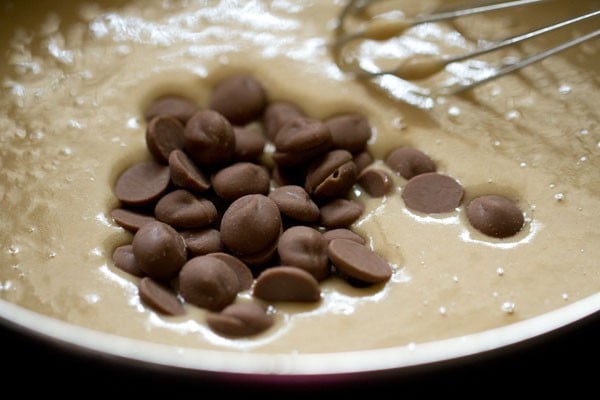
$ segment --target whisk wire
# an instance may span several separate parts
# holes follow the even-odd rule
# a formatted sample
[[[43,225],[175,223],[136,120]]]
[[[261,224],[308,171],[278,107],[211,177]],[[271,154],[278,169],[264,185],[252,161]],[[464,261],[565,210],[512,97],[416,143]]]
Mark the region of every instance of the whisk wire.
[[[342,48],[351,41],[360,40],[370,40],[381,41],[390,39],[401,34],[409,28],[421,24],[442,21],[471,15],[539,3],[543,3],[558,0],[522,0],[494,3],[470,8],[454,10],[426,15],[419,15],[413,18],[387,19],[380,18],[371,20],[361,29],[356,32],[350,33],[345,30],[345,21],[349,16],[364,12],[374,0],[350,0],[340,14],[336,31],[337,37],[332,47],[334,53],[339,54]],[[415,55],[391,70],[369,71],[358,65],[353,65],[353,71],[358,77],[367,78],[385,75],[393,75],[406,80],[417,80],[429,77],[441,71],[449,64],[462,61],[514,45],[550,32],[600,15],[600,9],[583,15],[564,20],[542,28],[531,31],[480,47],[468,53],[451,56],[425,55]],[[600,28],[587,34],[580,36],[496,70],[494,74],[482,79],[456,87],[443,89],[438,92],[446,94],[456,94],[510,73],[589,40],[600,36]]]

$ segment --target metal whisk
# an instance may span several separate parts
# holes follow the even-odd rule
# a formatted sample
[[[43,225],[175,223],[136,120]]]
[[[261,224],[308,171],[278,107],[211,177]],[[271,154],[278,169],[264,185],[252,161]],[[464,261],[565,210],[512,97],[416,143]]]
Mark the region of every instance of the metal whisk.
[[[600,10],[596,10],[583,15],[561,21],[548,26],[495,42],[482,45],[469,53],[451,56],[439,55],[413,55],[391,69],[368,70],[359,63],[348,64],[341,55],[344,48],[351,43],[355,44],[361,41],[371,41],[382,42],[401,35],[410,28],[422,24],[455,19],[461,17],[534,4],[561,0],[527,0],[509,1],[480,5],[464,9],[459,9],[427,15],[419,15],[415,17],[386,18],[370,14],[370,7],[377,3],[382,3],[382,0],[351,0],[341,11],[335,31],[335,38],[332,48],[336,61],[341,68],[352,73],[361,78],[372,78],[390,75],[408,81],[417,81],[431,77],[444,70],[447,65],[459,62],[514,45],[541,35],[599,16]],[[438,90],[438,94],[446,95],[458,93],[498,78],[572,47],[600,36],[600,28],[592,31],[535,54],[496,69],[493,74],[481,79]],[[348,29],[347,23],[350,18],[362,21],[355,30]]]

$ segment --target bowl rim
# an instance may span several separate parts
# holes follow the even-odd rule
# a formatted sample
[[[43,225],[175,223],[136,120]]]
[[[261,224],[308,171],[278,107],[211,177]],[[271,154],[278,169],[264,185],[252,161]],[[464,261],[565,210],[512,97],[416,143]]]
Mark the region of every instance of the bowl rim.
[[[461,336],[421,343],[375,349],[328,353],[277,353],[243,352],[231,350],[201,349],[161,344],[99,331],[67,322],[35,312],[13,303],[0,299],[0,324],[48,342],[53,345],[62,346],[75,351],[120,361],[128,365],[142,365],[156,369],[183,372],[244,376],[274,380],[284,377],[315,377],[330,378],[387,371],[399,371],[447,362],[485,353],[528,341],[573,324],[600,311],[600,292],[594,294],[543,314],[495,328]]]

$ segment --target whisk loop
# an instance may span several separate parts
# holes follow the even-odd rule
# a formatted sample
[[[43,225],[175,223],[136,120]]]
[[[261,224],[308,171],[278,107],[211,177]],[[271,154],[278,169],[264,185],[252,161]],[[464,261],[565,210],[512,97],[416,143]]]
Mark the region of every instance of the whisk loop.
[[[528,0],[508,1],[428,15],[420,15],[413,18],[372,18],[360,29],[355,32],[347,32],[345,27],[346,19],[352,15],[366,14],[369,6],[376,1],[358,0],[351,0],[343,9],[339,17],[338,24],[335,31],[336,38],[332,46],[338,64],[344,64],[339,55],[344,47],[349,43],[362,40],[385,41],[401,35],[408,29],[421,24],[454,19],[461,17],[517,7],[539,3],[544,3],[559,0]],[[529,40],[533,38],[600,15],[600,9],[583,15],[561,21],[545,27],[486,45],[468,53],[452,56],[418,54],[408,58],[397,66],[387,70],[371,71],[367,70],[359,64],[352,64],[352,71],[360,78],[371,78],[387,75],[392,75],[407,81],[426,79],[444,70],[447,65],[469,59]],[[584,42],[600,36],[600,28],[580,36],[496,70],[493,74],[481,79],[457,86],[438,90],[439,94],[445,95],[458,93],[498,78]],[[348,65],[342,65],[346,70]]]

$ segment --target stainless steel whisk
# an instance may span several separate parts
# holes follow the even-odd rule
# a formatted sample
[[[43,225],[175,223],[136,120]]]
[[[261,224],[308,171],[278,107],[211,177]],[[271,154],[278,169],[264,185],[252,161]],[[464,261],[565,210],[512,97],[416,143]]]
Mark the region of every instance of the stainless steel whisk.
[[[494,11],[559,0],[529,0],[507,1],[442,12],[434,14],[399,18],[373,18],[369,15],[367,20],[357,31],[348,31],[346,27],[347,18],[368,14],[367,10],[378,0],[350,0],[340,13],[335,31],[335,38],[332,47],[337,62],[343,69],[349,70],[339,56],[343,48],[350,43],[367,40],[384,41],[403,34],[408,29],[421,24],[454,19],[461,17]],[[449,64],[459,62],[514,45],[541,35],[599,16],[600,10],[596,10],[586,14],[571,18],[531,31],[499,41],[484,45],[468,53],[453,56],[437,55],[417,55],[410,57],[392,69],[383,69],[375,71],[367,70],[359,64],[352,64],[350,70],[360,78],[371,78],[387,75],[392,75],[408,81],[421,80],[432,76],[442,71]],[[455,94],[506,75],[572,47],[600,36],[600,28],[555,46],[497,69],[493,74],[481,79],[439,91],[443,95]]]

